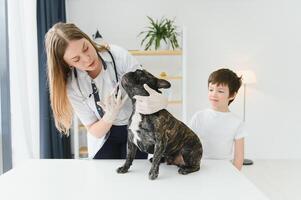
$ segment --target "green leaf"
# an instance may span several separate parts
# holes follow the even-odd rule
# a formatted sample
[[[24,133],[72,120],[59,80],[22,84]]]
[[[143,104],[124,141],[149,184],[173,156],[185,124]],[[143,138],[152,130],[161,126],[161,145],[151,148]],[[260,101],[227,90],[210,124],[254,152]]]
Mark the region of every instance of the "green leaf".
[[[144,43],[145,45],[145,50],[147,50],[153,45],[156,51],[160,46],[160,41],[165,41],[166,43],[170,42],[173,49],[180,47],[177,40],[177,36],[181,35],[177,32],[177,27],[175,24],[175,18],[171,20],[164,17],[162,17],[159,21],[158,19],[154,20],[154,19],[148,16],[147,17],[149,21],[149,26],[145,27],[145,30],[140,32],[138,35],[139,36],[145,35],[141,42],[141,47]]]

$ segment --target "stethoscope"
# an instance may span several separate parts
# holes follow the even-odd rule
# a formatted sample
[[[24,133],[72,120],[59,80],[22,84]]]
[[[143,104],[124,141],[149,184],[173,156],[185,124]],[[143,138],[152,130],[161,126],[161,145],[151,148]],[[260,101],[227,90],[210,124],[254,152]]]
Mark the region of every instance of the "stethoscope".
[[[84,101],[88,99],[93,96],[94,93],[93,92],[86,97],[83,93],[80,86],[77,74],[77,70],[74,68],[73,70],[76,81],[77,86],[82,96],[85,98]],[[109,54],[112,60],[114,69],[115,76],[116,82],[117,85],[119,80],[118,78],[116,65],[115,60],[112,54],[108,49],[107,51]],[[100,59],[105,70],[107,69],[107,65],[103,59],[99,54],[98,52],[97,52],[99,59]],[[116,95],[117,95],[119,88],[119,86],[117,86],[117,91]],[[97,91],[98,93],[98,90]]]

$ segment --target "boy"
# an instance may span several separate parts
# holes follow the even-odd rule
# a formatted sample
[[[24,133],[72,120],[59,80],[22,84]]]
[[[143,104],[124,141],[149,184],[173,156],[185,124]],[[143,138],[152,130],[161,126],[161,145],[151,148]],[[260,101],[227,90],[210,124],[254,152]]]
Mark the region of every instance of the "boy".
[[[233,165],[240,171],[242,167],[244,158],[244,138],[246,135],[243,122],[229,110],[229,106],[233,101],[242,83],[241,78],[237,76],[234,72],[228,69],[220,69],[215,71],[209,76],[208,83],[208,98],[212,108],[197,112],[192,118],[190,125],[191,129],[198,134],[202,142],[204,151],[203,157],[209,159],[233,159]],[[234,147],[234,159],[232,155],[233,145]]]

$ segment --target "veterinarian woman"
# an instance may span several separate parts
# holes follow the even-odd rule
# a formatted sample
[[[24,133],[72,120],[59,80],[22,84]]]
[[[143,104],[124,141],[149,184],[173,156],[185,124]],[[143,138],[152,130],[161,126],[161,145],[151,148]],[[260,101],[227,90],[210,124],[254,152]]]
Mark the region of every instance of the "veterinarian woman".
[[[122,77],[126,72],[133,71],[141,67],[135,58],[122,48],[114,45],[104,46],[95,43],[89,37],[73,24],[67,23],[57,23],[48,31],[45,37],[45,43],[47,55],[48,74],[51,105],[53,112],[57,129],[63,133],[67,133],[71,125],[74,112],[86,127],[88,131],[88,150],[90,158],[99,159],[118,159],[126,157],[127,127],[128,121],[133,110],[131,102],[127,97],[122,88],[117,86]],[[146,97],[138,96],[136,110],[143,114],[148,114],[156,112],[167,106],[167,98],[145,85],[145,89],[151,94]],[[136,158],[146,159],[148,154],[137,151]]]

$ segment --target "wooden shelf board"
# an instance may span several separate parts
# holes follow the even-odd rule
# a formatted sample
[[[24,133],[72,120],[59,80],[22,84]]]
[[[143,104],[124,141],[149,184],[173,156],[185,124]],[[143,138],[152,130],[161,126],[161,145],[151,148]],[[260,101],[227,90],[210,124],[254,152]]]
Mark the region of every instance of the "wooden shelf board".
[[[87,130],[85,126],[81,124],[81,125],[78,126],[78,129],[86,131]]]
[[[88,148],[85,146],[81,146],[79,150],[79,154],[80,156],[84,156],[88,154]]]
[[[159,76],[160,79],[171,80],[181,80],[182,78],[182,76]]]

